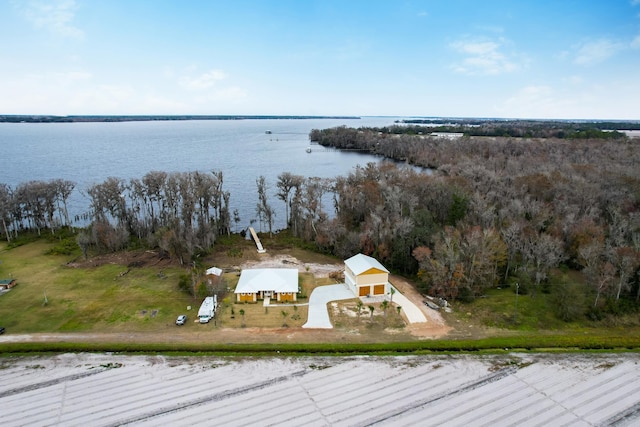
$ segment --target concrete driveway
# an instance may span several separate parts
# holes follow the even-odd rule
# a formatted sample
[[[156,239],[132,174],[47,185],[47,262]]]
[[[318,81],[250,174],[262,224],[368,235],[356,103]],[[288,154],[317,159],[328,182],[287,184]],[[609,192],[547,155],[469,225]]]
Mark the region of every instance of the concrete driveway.
[[[407,318],[407,319],[410,324],[419,323],[426,323],[427,319],[424,313],[412,302],[406,297],[398,291],[395,287],[396,292],[393,296],[393,302],[402,307],[402,309]]]
[[[327,304],[332,301],[351,299],[355,298],[355,294],[344,284],[337,284],[317,287],[313,290],[309,298],[308,321],[301,327],[306,328],[322,328],[324,329],[333,328],[329,318]]]
[[[301,327],[306,328],[321,328],[328,329],[333,328],[329,317],[327,305],[329,302],[356,298],[351,290],[344,284],[337,284],[317,287],[313,290],[309,299],[308,321]],[[395,288],[396,292],[393,297],[393,302],[402,307],[402,309],[410,324],[417,323],[426,323],[427,319],[424,313],[412,302]]]

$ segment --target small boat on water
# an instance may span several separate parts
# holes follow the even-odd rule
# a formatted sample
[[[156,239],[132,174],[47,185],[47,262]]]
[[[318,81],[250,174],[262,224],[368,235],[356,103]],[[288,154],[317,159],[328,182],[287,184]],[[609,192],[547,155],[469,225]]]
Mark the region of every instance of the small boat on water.
[[[272,134],[272,131],[271,130],[267,130],[266,129],[265,134]]]
[[[306,150],[307,153],[311,153],[312,151],[311,147],[307,147]]]

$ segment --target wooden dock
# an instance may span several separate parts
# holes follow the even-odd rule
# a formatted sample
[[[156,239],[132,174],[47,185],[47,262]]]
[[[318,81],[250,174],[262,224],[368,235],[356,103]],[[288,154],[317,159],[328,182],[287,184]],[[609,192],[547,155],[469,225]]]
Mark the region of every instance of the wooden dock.
[[[263,247],[261,242],[255,231],[253,227],[249,227],[249,230],[256,244],[258,253],[265,253],[266,251]]]

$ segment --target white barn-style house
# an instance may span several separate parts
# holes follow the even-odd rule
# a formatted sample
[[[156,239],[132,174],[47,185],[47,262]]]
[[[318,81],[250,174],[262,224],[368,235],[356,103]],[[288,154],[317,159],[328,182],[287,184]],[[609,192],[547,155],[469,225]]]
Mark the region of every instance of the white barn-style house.
[[[390,289],[389,278],[389,271],[376,259],[363,254],[358,254],[346,260],[345,261],[345,284],[352,290],[356,296],[360,297],[365,296],[384,295],[388,293]]]

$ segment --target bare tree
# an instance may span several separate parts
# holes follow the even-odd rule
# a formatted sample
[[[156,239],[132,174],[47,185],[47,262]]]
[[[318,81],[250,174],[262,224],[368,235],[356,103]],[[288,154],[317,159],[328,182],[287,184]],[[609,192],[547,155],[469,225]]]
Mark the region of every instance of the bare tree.
[[[277,195],[278,199],[282,200],[285,204],[285,216],[287,228],[291,222],[291,218],[289,214],[289,209],[292,203],[291,196],[291,192],[293,189],[301,186],[303,182],[304,178],[301,176],[292,174],[288,172],[282,172],[278,177],[278,181],[276,185],[278,189]]]
[[[260,176],[256,181],[258,191],[258,195],[259,201],[256,207],[256,210],[261,226],[263,221],[266,222],[271,237],[272,233],[272,230],[275,213],[272,208],[269,204],[267,194],[268,188],[265,176]]]
[[[544,233],[539,234],[535,233],[530,233],[524,241],[524,245],[522,253],[526,263],[526,267],[534,283],[534,290],[531,295],[535,297],[535,293],[542,281],[547,279],[548,273],[551,268],[557,266],[565,257],[561,241],[556,238]]]
[[[615,247],[612,252],[612,257],[613,263],[617,270],[618,276],[618,284],[616,290],[615,300],[618,301],[623,290],[629,290],[629,280],[640,262],[640,254],[631,247]]]
[[[6,184],[0,184],[0,221],[1,219],[6,241],[10,242],[12,237],[8,226],[11,222],[11,213],[13,209],[13,205],[11,188]]]

